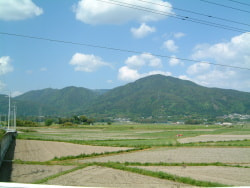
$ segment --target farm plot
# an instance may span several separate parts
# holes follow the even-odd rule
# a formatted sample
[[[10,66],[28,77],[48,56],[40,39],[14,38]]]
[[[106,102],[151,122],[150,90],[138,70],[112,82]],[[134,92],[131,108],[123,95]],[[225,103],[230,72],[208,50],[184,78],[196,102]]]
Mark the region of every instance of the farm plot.
[[[59,177],[48,181],[47,184],[66,185],[74,186],[107,187],[121,187],[125,188],[126,187],[131,188],[129,187],[146,188],[158,188],[171,187],[190,186],[183,184],[174,182],[146,176],[133,173],[115,169],[104,167],[95,166],[91,166]]]
[[[25,161],[45,161],[53,159],[55,157],[59,157],[73,155],[88,154],[95,153],[110,152],[114,151],[127,150],[132,148],[120,147],[111,147],[97,146],[81,145],[68,143],[58,142],[47,141],[27,140],[17,140],[16,142],[16,146],[14,155],[14,159],[19,159]]]
[[[210,163],[214,162],[231,163],[250,163],[250,148],[234,148],[212,147],[180,147],[176,148],[163,147],[141,151],[131,153],[121,154],[111,156],[101,157],[90,159],[81,160],[81,162],[94,162],[92,161],[101,162],[106,162],[110,161],[119,162],[139,162],[144,163],[148,162],[157,163],[161,162],[170,163],[180,163],[184,162],[189,163]]]
[[[31,183],[41,179],[60,172],[68,170],[74,168],[74,166],[63,166],[55,165],[51,166],[41,165],[33,165],[17,164],[13,164],[12,169],[11,177],[10,177],[12,182],[25,183]]]
[[[215,182],[229,185],[240,186],[245,186],[250,185],[250,168],[225,167],[217,166],[187,166],[183,167],[179,166],[166,166],[140,166],[136,168],[140,168],[152,171],[159,171],[177,175],[177,176],[190,177],[190,178],[198,180]]]
[[[200,135],[198,136],[178,139],[178,142],[183,143],[199,142],[203,142],[214,141],[214,142],[219,141],[224,141],[241,140],[250,139],[250,135]]]

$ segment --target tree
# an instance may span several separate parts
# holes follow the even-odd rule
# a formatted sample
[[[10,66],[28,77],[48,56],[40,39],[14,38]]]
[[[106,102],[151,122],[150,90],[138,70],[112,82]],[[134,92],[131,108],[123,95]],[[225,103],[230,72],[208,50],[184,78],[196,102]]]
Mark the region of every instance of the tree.
[[[48,126],[52,125],[53,121],[54,123],[53,119],[46,119],[45,121],[45,125]]]

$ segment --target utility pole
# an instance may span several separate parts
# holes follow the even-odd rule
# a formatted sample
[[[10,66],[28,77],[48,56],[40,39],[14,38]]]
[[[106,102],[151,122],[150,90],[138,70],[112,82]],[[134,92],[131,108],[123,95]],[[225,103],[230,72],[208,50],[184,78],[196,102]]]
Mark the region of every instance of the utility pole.
[[[8,131],[10,128],[10,97],[11,93],[9,93],[9,103],[8,116]]]
[[[16,132],[16,112],[17,108],[16,110],[16,105],[14,105],[14,129]]]

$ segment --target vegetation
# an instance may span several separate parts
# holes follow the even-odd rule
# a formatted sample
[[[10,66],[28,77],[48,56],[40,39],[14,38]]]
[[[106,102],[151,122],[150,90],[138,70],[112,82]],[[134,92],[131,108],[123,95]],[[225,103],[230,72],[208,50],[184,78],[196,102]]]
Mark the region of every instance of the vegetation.
[[[0,141],[6,132],[4,129],[0,129]]]
[[[237,91],[203,87],[189,81],[181,80],[176,78],[159,75],[154,75],[137,80],[132,83],[103,92],[84,88],[70,87],[64,88],[60,90],[56,89],[47,89],[28,92],[14,99],[19,109],[19,115],[34,115],[45,116],[47,115],[70,116],[74,114],[79,115],[84,114],[90,117],[94,117],[101,120],[110,121],[107,117],[118,118],[128,118],[132,120],[147,123],[176,121],[181,120],[183,121],[191,119],[207,119],[210,124],[215,117],[231,113],[250,114],[250,93],[242,92]],[[0,96],[0,101],[3,101],[3,105],[0,106],[0,112],[5,112],[7,101],[4,96]]]

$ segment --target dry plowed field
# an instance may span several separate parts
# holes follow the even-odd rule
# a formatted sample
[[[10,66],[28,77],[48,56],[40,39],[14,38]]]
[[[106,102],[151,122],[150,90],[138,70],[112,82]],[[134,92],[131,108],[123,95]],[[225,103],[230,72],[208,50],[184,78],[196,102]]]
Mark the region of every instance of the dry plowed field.
[[[199,142],[203,142],[214,141],[214,142],[219,141],[224,141],[239,140],[250,139],[250,135],[200,135],[200,136],[185,138],[178,139],[178,142],[183,143]]]
[[[191,186],[166,180],[150,177],[129,172],[109,168],[96,166],[91,166],[59,177],[48,181],[47,184],[62,185],[78,186],[111,187],[116,187],[129,188],[133,187],[138,188],[151,188],[178,187],[182,186],[187,187]]]
[[[82,154],[100,153],[104,152],[108,152],[131,149],[130,148],[122,147],[113,147],[95,146],[83,145],[67,143],[59,142],[46,141],[28,140],[17,140],[16,142],[16,146],[14,155],[14,159],[19,159],[25,161],[45,161],[53,159],[55,157],[59,157],[72,155],[74,156]]]
[[[210,163],[214,162],[231,163],[250,163],[250,148],[238,148],[208,147],[195,147],[197,148],[189,147],[184,147],[174,148],[163,147],[159,148],[141,151],[130,153],[114,155],[113,156],[99,157],[92,159],[86,159],[81,162],[91,162],[95,161],[100,162],[106,162],[110,161],[121,162],[139,162],[144,163],[148,162],[157,163],[161,162],[172,163],[179,163],[183,162],[190,163]]]
[[[36,181],[54,174],[67,170],[71,169],[75,166],[62,166],[54,165],[56,166],[37,165],[32,165],[18,164],[14,164],[12,167],[11,180],[12,182],[27,183],[32,183]]]
[[[152,171],[160,171],[169,173],[177,175],[177,176],[190,177],[197,180],[208,181],[221,183],[227,185],[241,186],[245,186],[250,185],[250,168],[240,168],[232,167],[210,166],[187,166],[183,167],[179,166],[166,166],[168,167],[160,166],[144,166],[142,167],[140,166],[136,168],[140,168]]]

